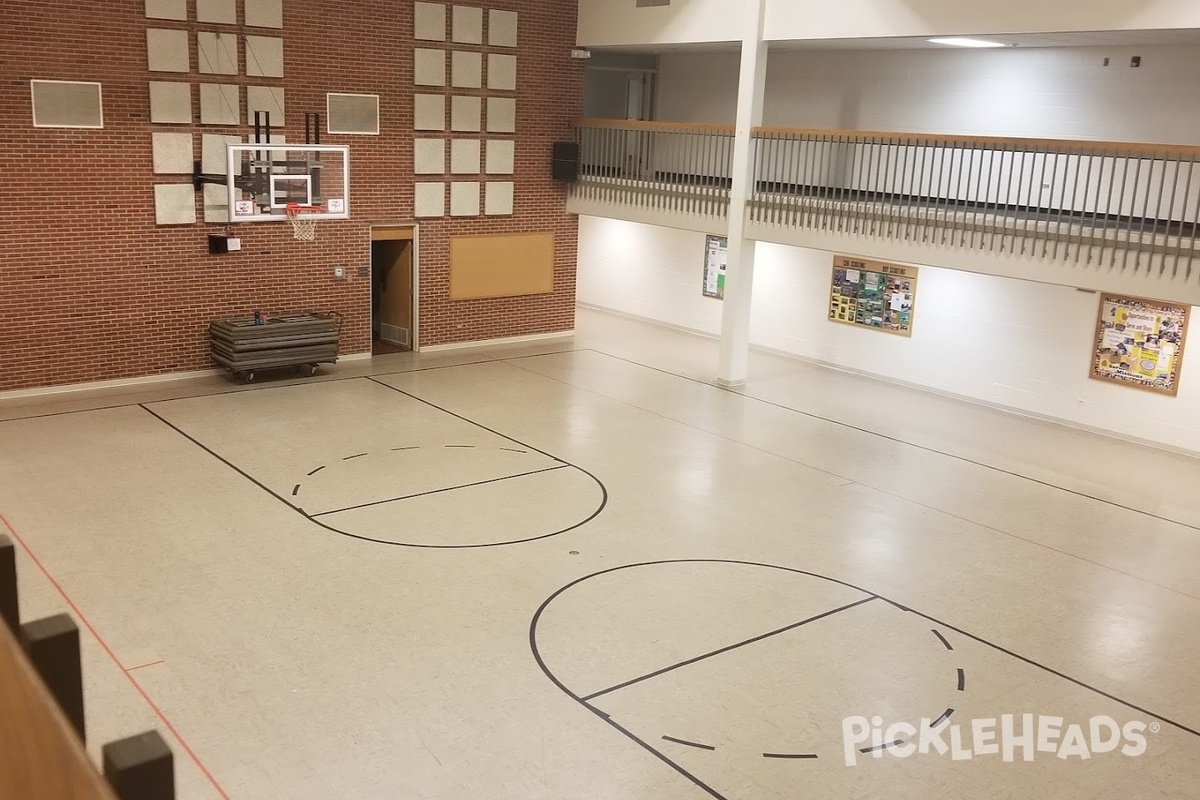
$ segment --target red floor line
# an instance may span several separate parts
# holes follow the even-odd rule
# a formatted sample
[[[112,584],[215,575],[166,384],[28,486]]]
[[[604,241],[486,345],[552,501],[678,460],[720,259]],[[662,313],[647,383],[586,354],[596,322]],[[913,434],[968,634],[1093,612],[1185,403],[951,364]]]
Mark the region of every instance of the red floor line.
[[[165,663],[165,659],[161,659],[159,660],[139,665],[132,667],[126,668],[125,672],[130,672],[148,667],[153,666],[160,664]]]
[[[87,630],[126,677],[159,719],[218,793],[223,800],[231,800],[228,795],[175,727],[138,682],[128,669],[124,667],[106,641],[102,638],[59,583],[32,551],[24,540],[4,515],[0,512],[0,520],[25,553],[54,587],[72,611],[74,616]]]

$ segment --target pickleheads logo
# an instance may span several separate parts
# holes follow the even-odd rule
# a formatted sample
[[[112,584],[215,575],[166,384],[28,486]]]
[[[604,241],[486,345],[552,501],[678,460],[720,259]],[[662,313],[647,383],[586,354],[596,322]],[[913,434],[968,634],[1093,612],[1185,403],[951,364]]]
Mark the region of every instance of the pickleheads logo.
[[[1004,762],[1033,761],[1040,753],[1066,760],[1087,760],[1097,755],[1117,753],[1131,758],[1143,755],[1147,749],[1146,732],[1158,733],[1160,724],[1129,721],[1122,725],[1109,716],[1096,716],[1084,723],[1065,724],[1064,717],[1023,714],[971,720],[969,724],[948,724],[952,709],[936,720],[922,719],[919,728],[903,721],[884,727],[884,720],[878,716],[870,718],[856,716],[845,718],[842,723],[845,764],[851,768],[864,756],[906,758],[915,754],[949,756],[954,760],[999,756]]]

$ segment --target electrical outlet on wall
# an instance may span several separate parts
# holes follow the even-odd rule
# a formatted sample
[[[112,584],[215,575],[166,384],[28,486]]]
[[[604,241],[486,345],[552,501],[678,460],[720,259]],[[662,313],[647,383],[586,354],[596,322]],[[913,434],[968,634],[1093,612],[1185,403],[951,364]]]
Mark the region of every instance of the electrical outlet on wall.
[[[335,266],[333,269],[333,274],[336,279],[344,279],[346,276],[346,268],[342,266]]]

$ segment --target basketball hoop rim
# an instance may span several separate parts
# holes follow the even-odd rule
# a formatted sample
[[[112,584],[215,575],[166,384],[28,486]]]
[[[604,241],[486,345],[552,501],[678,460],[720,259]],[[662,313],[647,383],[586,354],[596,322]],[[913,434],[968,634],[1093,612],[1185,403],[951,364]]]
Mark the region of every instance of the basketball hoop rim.
[[[318,205],[307,205],[292,203],[288,203],[285,207],[285,212],[287,216],[292,217],[307,213],[319,213],[324,210],[322,206]]]

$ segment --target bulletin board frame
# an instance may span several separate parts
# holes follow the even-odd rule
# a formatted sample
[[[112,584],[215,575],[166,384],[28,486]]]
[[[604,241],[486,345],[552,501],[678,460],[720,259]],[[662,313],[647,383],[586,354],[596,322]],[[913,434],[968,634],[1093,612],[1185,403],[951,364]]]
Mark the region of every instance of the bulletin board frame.
[[[705,244],[704,265],[702,292],[705,297],[723,300],[728,250],[728,237],[710,234],[706,236]]]
[[[1089,375],[1093,379],[1173,397],[1178,394],[1182,372],[1188,328],[1191,320],[1191,306],[1171,302],[1113,293],[1101,293]]]
[[[918,279],[919,271],[917,267],[879,262],[854,256],[836,255],[834,259],[831,280],[829,306],[829,320],[836,323],[908,338],[912,336],[915,319]]]

